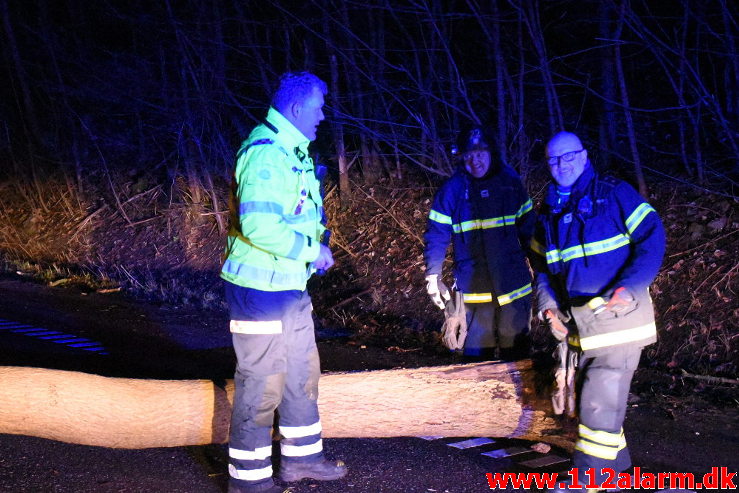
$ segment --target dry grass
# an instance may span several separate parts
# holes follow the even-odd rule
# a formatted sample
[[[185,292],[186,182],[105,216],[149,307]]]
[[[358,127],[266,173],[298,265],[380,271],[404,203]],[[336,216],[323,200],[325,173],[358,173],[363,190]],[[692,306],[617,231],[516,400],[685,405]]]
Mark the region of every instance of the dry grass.
[[[20,271],[49,283],[83,283],[93,289],[121,289],[134,295],[174,305],[189,305],[218,310],[224,309],[218,272],[224,236],[216,219],[222,215],[207,198],[212,189],[226,203],[227,186],[222,183],[193,194],[186,180],[177,180],[173,187],[129,182],[119,176],[118,200],[105,199],[106,187],[84,186],[93,200],[83,200],[73,195],[63,181],[45,180],[43,186],[31,188],[13,183],[0,184],[3,200],[0,204],[0,257],[6,271]],[[310,284],[319,325],[349,330],[359,342],[410,349],[440,350],[437,328],[442,324],[441,312],[432,306],[425,295],[421,238],[435,189],[381,182],[372,187],[357,187],[346,209],[341,209],[336,188],[329,185],[326,200],[336,266],[323,277],[313,279]],[[739,288],[738,206],[734,201],[664,185],[660,194],[652,199],[668,230],[668,253],[653,290],[661,334],[659,342],[646,350],[646,357],[656,365],[731,377],[739,373],[739,311],[736,301]],[[546,331],[535,325],[536,340],[546,343]]]
[[[675,368],[693,367],[705,372],[730,375],[736,375],[739,370],[739,245],[739,221],[737,203],[729,199],[707,195],[691,195],[689,191],[673,190],[662,194],[657,203],[668,233],[668,248],[662,268],[654,286],[653,293],[661,336],[659,342],[648,350],[649,357]]]
[[[87,223],[86,205],[76,200],[65,184],[51,181],[41,187],[35,187],[34,194],[22,189],[24,185],[7,186],[3,187],[4,198],[0,205],[0,248],[18,258],[42,263],[74,265],[90,248],[89,238],[83,231]]]

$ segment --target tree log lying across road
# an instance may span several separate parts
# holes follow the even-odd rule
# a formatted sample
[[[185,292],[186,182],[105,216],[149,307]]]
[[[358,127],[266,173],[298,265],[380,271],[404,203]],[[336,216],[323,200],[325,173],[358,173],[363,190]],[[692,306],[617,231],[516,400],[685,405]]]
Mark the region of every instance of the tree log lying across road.
[[[545,417],[550,412],[549,401],[538,396],[534,389],[535,372],[529,360],[512,363],[483,363],[434,367],[322,374],[319,387],[319,402],[324,438],[357,437],[438,436],[461,437],[471,436],[518,437],[543,441],[570,448],[572,443],[564,437],[546,434]],[[223,389],[208,380],[148,380],[105,377],[77,372],[21,367],[0,367],[0,433],[29,435],[72,443],[118,448],[172,447],[226,442],[233,396],[233,382],[229,380]]]

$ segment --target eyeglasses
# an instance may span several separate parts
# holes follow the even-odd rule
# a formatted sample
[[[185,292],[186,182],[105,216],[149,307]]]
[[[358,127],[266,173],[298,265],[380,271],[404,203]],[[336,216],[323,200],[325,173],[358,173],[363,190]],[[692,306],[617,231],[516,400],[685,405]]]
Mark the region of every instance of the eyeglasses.
[[[559,164],[560,160],[567,162],[570,162],[574,160],[577,154],[584,151],[584,149],[579,149],[581,150],[571,151],[558,156],[551,156],[546,159],[547,163],[551,166],[555,166]]]

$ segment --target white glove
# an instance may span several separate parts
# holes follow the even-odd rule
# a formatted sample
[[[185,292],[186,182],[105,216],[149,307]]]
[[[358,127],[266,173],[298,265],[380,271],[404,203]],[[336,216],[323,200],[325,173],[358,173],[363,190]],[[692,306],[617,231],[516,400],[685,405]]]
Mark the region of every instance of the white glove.
[[[425,279],[427,283],[427,292],[431,298],[432,302],[441,309],[444,309],[446,302],[450,300],[451,296],[448,289],[443,282],[438,279],[438,275],[434,274],[427,275]]]

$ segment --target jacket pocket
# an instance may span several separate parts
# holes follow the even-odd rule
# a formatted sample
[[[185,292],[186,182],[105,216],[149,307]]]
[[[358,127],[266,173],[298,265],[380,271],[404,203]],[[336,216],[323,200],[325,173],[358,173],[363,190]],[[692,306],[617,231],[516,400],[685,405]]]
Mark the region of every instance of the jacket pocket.
[[[587,305],[572,307],[571,311],[577,325],[579,334],[581,338],[623,330],[631,326],[631,318],[636,314],[639,307],[639,303],[635,298],[628,306],[624,307],[620,310],[616,311],[602,307],[602,309],[594,308]]]

